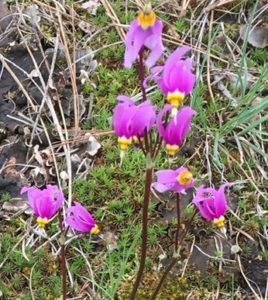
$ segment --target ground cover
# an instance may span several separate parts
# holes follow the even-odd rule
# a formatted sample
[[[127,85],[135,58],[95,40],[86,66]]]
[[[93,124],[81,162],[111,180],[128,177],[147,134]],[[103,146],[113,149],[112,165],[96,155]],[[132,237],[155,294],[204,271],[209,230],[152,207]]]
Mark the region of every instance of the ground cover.
[[[138,267],[145,160],[138,146],[131,149],[121,165],[116,139],[112,132],[112,112],[120,93],[141,99],[136,69],[123,69],[125,27],[135,16],[141,2],[101,1],[96,11],[82,3],[68,3],[29,1],[15,3],[11,1],[7,6],[1,3],[1,57],[2,72],[0,92],[1,158],[1,202],[0,291],[3,299],[61,299],[60,263],[56,254],[60,243],[56,238],[49,242],[39,237],[32,243],[31,212],[27,209],[26,200],[19,195],[20,187],[26,184],[43,185],[46,181],[56,182],[57,175],[62,183],[67,199],[77,199],[93,213],[101,229],[100,237],[85,235],[68,245],[67,258],[69,299],[128,299]],[[156,163],[155,170],[187,164],[200,184],[219,186],[224,180],[237,183],[228,195],[230,210],[227,217],[228,239],[222,237],[213,226],[197,216],[183,246],[178,264],[170,274],[158,299],[250,299],[267,297],[267,167],[267,48],[258,46],[252,39],[252,28],[263,29],[267,37],[267,5],[262,1],[230,1],[222,4],[208,1],[194,2],[154,1],[156,14],[164,21],[164,38],[168,53],[181,44],[191,44],[197,78],[196,86],[188,102],[197,112],[187,141],[172,163],[167,158],[163,149]],[[145,274],[136,299],[149,299],[163,271],[172,258],[172,241],[176,227],[175,198],[171,195],[160,195],[153,193],[150,205],[149,246]],[[182,198],[184,210],[183,224],[187,223],[193,210],[191,204],[192,192]],[[166,99],[153,85],[148,93],[153,103],[162,104]],[[57,236],[58,228],[53,222],[48,231],[49,236]],[[51,102],[43,103],[44,95],[49,95]],[[88,133],[93,133],[95,139],[89,139]],[[73,59],[81,61],[72,65]],[[54,59],[57,48],[59,57]],[[241,25],[246,27],[243,35]]]

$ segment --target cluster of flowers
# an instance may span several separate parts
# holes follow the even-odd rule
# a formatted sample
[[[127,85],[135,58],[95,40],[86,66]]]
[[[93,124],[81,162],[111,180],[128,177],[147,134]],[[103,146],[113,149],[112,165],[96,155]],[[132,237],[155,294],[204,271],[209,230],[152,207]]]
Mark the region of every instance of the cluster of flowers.
[[[184,141],[186,135],[190,128],[192,118],[196,113],[190,106],[182,106],[185,96],[191,93],[195,84],[195,76],[193,73],[192,58],[186,58],[185,56],[191,49],[187,46],[180,47],[176,50],[168,57],[163,66],[155,66],[156,62],[161,56],[164,50],[161,36],[163,27],[162,21],[158,20],[149,4],[145,8],[131,24],[125,40],[126,52],[125,50],[124,65],[129,69],[146,47],[150,52],[145,62],[150,71],[150,75],[143,81],[144,89],[148,80],[154,80],[157,84],[159,88],[166,97],[168,103],[161,109],[157,116],[157,108],[151,104],[150,99],[143,99],[143,102],[137,105],[129,97],[120,95],[118,98],[119,102],[114,109],[113,120],[113,124],[114,130],[117,136],[121,153],[126,151],[133,141],[141,141],[150,131],[155,126],[159,135],[164,143],[168,155],[174,156]],[[198,188],[193,202],[199,210],[202,216],[208,220],[212,220],[218,228],[224,227],[224,214],[227,209],[227,205],[224,193],[224,189],[227,185],[222,185],[218,190],[202,186]],[[184,192],[189,188],[193,187],[194,182],[192,174],[188,169],[182,167],[176,170],[163,170],[156,173],[157,178],[157,182],[153,184],[154,188],[160,192],[172,191],[178,193]]]
[[[193,198],[192,202],[198,209],[202,217],[208,221],[212,221],[215,226],[220,229],[223,229],[225,220],[224,215],[228,209],[227,202],[225,195],[225,188],[229,186],[229,184],[222,184],[218,190],[208,187],[201,186],[197,188],[195,197]],[[153,183],[154,189],[161,193],[167,192],[184,193],[190,188],[194,187],[194,181],[192,173],[185,167],[181,167],[176,170],[161,170],[156,173],[157,178],[157,182]]]
[[[64,196],[61,190],[57,186],[53,185],[48,185],[43,190],[33,187],[25,187],[21,189],[21,194],[27,193],[28,202],[34,213],[37,218],[37,222],[39,227],[43,229],[50,221],[53,217],[61,208],[64,202]],[[80,204],[75,201],[74,205],[67,209],[66,216],[63,222],[67,228],[67,226],[79,232],[95,234],[99,233],[99,228],[91,214]]]

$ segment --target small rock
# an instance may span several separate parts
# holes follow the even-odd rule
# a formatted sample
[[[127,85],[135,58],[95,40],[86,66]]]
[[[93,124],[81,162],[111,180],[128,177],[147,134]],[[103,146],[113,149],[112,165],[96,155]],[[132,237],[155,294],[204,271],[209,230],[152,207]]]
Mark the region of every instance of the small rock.
[[[19,198],[14,198],[4,203],[2,207],[3,210],[11,212],[17,212],[22,210],[26,210],[28,207],[27,201],[23,199]]]

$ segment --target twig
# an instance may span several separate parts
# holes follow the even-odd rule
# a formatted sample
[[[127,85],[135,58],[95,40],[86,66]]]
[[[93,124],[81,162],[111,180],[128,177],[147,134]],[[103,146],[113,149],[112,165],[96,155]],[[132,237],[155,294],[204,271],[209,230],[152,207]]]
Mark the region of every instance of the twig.
[[[241,273],[248,286],[253,293],[257,300],[263,300],[262,296],[260,297],[256,292],[250,283],[243,270],[243,269],[240,257],[241,256],[237,255],[237,259],[240,270]]]
[[[32,277],[34,269],[37,263],[38,262],[36,262],[31,269],[29,281],[29,287],[32,300],[36,300],[35,299],[32,286]]]
[[[209,5],[203,10],[206,12],[208,12],[215,9],[216,8],[218,8],[226,4],[236,1],[237,0],[221,0],[223,1],[218,1],[215,3]],[[240,1],[244,1],[246,0],[242,0]]]
[[[115,12],[113,9],[113,8],[109,2],[110,1],[105,0],[101,0],[101,2],[104,7],[106,11],[108,16],[109,16],[113,23],[117,32],[122,40],[126,39],[125,38],[125,33],[123,29],[120,27],[116,25],[121,23]],[[115,24],[114,20],[115,20],[117,24]]]

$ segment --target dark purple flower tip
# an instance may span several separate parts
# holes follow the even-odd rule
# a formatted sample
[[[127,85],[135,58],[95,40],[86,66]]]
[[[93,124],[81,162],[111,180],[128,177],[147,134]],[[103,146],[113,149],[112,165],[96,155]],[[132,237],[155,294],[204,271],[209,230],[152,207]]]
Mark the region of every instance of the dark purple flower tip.
[[[75,205],[67,209],[67,215],[66,213],[65,223],[73,229],[84,233],[89,232],[92,234],[97,234],[99,233],[99,229],[93,217],[82,205],[75,201]]]
[[[45,189],[39,189],[35,187],[23,187],[21,190],[21,194],[27,193],[28,201],[29,204],[33,210],[34,214],[39,218],[37,220],[39,225],[44,228],[48,222],[57,212],[62,206],[64,201],[64,196],[61,190],[55,185],[47,185]]]

